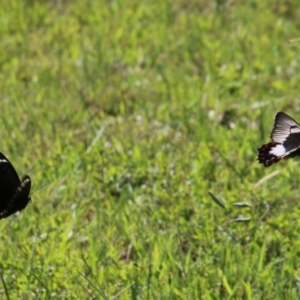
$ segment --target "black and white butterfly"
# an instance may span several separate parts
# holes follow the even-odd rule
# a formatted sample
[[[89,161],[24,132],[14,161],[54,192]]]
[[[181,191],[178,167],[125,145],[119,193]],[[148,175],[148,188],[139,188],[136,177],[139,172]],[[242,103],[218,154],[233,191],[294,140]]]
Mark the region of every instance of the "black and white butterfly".
[[[283,158],[287,158],[294,157],[300,154],[300,125],[292,118],[286,114],[282,112],[278,112],[275,117],[275,121],[273,130],[271,134],[271,138],[272,142],[262,145],[258,150],[258,161],[266,166],[270,166],[274,163],[278,162]]]
[[[30,194],[31,184],[31,178],[27,175],[24,176],[21,182],[16,171],[8,159],[0,152],[0,219],[5,218],[15,213],[24,209],[31,200]]]

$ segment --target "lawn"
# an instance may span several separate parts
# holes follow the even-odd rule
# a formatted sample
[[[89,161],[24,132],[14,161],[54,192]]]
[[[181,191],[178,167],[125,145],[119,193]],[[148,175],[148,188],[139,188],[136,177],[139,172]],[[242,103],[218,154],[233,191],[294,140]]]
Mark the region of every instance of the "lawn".
[[[295,0],[283,1],[178,0],[170,1],[129,0],[103,1],[82,0],[66,1],[11,0],[1,3],[0,20],[0,101],[1,151],[9,158],[20,176],[28,173],[32,179],[31,202],[24,211],[1,221],[0,299],[281,299],[300,299],[300,220],[299,189],[300,183],[299,160],[285,160],[267,168],[257,162],[257,147],[269,141],[275,113],[282,110],[300,122],[300,42],[288,42],[300,37],[300,2]]]

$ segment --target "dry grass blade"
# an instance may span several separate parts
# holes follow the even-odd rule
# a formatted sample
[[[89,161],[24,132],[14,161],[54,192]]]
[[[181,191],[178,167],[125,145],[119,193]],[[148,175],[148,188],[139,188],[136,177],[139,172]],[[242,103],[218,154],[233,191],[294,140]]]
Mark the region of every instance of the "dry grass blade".
[[[225,204],[225,203],[216,197],[209,191],[208,192],[214,202],[224,209],[226,209]]]
[[[296,38],[289,40],[288,43],[293,44],[291,43],[296,43],[300,41],[300,38]]]
[[[242,217],[239,217],[230,221],[229,223],[237,222],[240,223],[248,223],[251,219],[251,218],[240,216]]]
[[[269,174],[261,179],[256,183],[253,186],[254,189],[261,185],[265,182],[274,177],[281,172],[281,170],[277,170]]]
[[[233,204],[233,205],[238,207],[241,208],[246,208],[244,207],[252,208],[252,205],[248,203],[244,202],[236,202],[234,203]]]

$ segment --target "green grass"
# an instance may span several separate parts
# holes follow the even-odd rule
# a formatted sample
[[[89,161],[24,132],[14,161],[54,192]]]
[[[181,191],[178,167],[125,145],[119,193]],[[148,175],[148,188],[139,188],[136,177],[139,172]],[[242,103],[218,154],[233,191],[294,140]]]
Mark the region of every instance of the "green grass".
[[[300,120],[299,92],[300,72],[299,61],[300,43],[288,44],[289,40],[300,37],[300,5],[297,0],[283,1],[138,1],[134,0],[120,1],[49,1],[15,0],[2,3],[0,14],[0,105],[1,151],[10,159],[20,175],[28,173],[33,179],[32,202],[21,214],[1,221],[0,299],[300,299],[300,249],[299,160],[285,161],[266,169],[256,161],[256,148],[269,140],[275,113],[282,110]],[[222,209],[209,195],[209,191],[220,201],[224,201],[226,209]],[[234,202],[245,202],[252,206],[243,208],[235,207]],[[273,176],[259,183],[261,179],[278,170]]]

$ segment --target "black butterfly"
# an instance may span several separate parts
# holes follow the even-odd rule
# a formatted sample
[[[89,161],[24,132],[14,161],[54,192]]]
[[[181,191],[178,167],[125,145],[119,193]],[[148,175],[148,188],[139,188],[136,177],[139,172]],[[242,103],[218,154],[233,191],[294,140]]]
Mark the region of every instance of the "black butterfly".
[[[24,209],[31,200],[31,197],[29,196],[31,187],[31,178],[27,175],[24,176],[21,182],[16,171],[12,165],[6,157],[0,152],[0,219],[5,218],[15,213]]]
[[[272,142],[262,145],[258,150],[258,161],[266,166],[270,166],[274,163],[278,162],[282,158],[287,158],[294,157],[300,154],[300,126],[294,119],[282,112],[278,112],[275,118],[275,122],[273,130],[271,134],[271,138]]]

